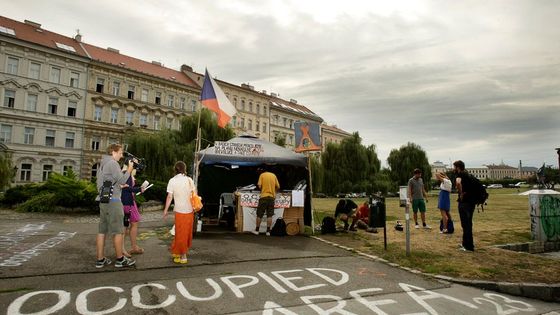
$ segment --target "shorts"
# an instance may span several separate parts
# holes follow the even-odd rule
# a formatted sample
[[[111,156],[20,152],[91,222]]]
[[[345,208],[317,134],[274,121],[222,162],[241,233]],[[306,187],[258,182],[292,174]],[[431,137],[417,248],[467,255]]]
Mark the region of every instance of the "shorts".
[[[341,216],[344,215],[348,217],[349,218],[351,218],[355,214],[357,210],[353,210],[347,213],[343,212],[338,213],[337,215],[337,219],[340,219]]]
[[[124,229],[123,223],[123,219],[124,215],[122,202],[119,200],[117,201],[112,201],[108,203],[99,203],[100,211],[100,215],[99,228],[98,230],[99,234],[122,234]]]
[[[135,202],[133,205],[124,205],[123,208],[125,214],[130,214],[130,222],[135,223],[135,222],[139,222],[141,221],[141,217],[137,206]]]
[[[425,213],[426,211],[426,207],[425,200],[423,199],[414,199],[412,202],[413,213],[417,213],[419,210],[421,213]]]
[[[261,219],[266,211],[267,218],[271,218],[274,214],[274,208],[275,198],[273,197],[263,197],[259,199],[257,210],[257,217]]]

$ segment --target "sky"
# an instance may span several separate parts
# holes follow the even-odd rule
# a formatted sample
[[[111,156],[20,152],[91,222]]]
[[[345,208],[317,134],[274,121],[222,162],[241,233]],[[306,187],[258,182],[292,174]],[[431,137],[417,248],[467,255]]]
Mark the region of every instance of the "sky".
[[[461,158],[468,167],[503,163],[516,167],[521,159],[524,166],[558,165],[558,155],[555,148],[560,148],[560,1],[549,0],[459,1],[267,0],[215,0],[211,1],[175,0],[68,1],[62,0],[0,0],[1,15],[20,21],[27,19],[41,24],[44,29],[74,37],[78,28],[84,42],[101,47],[112,47],[127,55],[148,61],[160,61],[167,67],[177,69],[183,64],[191,65],[195,71],[203,74],[206,67],[218,79],[238,85],[246,82],[259,90],[278,93],[285,100],[295,99],[331,124],[349,132],[358,132],[364,145],[374,145],[384,166],[390,151],[412,142],[422,147],[430,162],[441,161],[448,164]]]

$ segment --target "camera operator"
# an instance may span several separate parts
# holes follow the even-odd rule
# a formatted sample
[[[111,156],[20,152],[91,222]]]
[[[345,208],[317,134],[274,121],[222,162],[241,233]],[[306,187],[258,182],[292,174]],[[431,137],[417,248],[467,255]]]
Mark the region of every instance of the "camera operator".
[[[123,147],[119,144],[110,144],[107,150],[108,155],[102,156],[97,177],[97,188],[100,193],[99,199],[100,215],[99,229],[96,240],[96,253],[97,255],[96,268],[101,268],[111,263],[111,260],[104,256],[105,234],[112,234],[116,258],[115,267],[120,268],[134,265],[135,261],[123,256],[123,219],[124,215],[123,210],[123,205],[121,201],[121,185],[125,184],[131,175],[134,161],[129,159],[126,172],[122,173],[118,163],[123,157]]]

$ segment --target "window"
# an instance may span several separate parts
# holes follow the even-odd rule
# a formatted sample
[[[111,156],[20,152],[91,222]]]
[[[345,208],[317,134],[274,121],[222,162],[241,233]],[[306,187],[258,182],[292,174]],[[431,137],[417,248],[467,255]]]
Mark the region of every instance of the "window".
[[[174,96],[172,95],[168,95],[168,107],[173,107],[174,105]]]
[[[43,165],[43,174],[42,179],[43,181],[47,181],[49,177],[53,170],[53,165]]]
[[[256,107],[256,113],[259,114],[260,114],[260,104],[257,104]]]
[[[233,116],[231,122],[231,124],[234,128],[237,124],[237,117],[235,116]]]
[[[289,137],[289,142],[287,142],[291,145],[293,145],[293,135],[290,134]]]
[[[181,97],[180,100],[180,108],[181,110],[185,110],[186,104],[186,99],[185,97]]]
[[[197,101],[195,100],[191,100],[191,110],[193,113],[196,109]]]
[[[68,101],[67,114],[67,116],[72,117],[76,117],[77,107],[77,102],[75,101]]]
[[[104,82],[105,80],[101,78],[99,78],[97,79],[96,92],[101,93],[103,93],[104,87]]]
[[[155,116],[154,119],[154,130],[159,130],[160,126],[160,116]]]
[[[33,144],[34,142],[34,140],[35,128],[27,127],[25,127],[24,130],[24,144]]]
[[[287,119],[285,116],[283,119],[283,126],[286,127],[287,127]]]
[[[241,100],[241,110],[244,111],[245,111],[245,100]]]
[[[50,82],[55,83],[60,83],[61,69],[59,68],[53,67],[51,68],[50,77]]]
[[[20,181],[30,181],[31,179],[31,177],[32,165],[27,163],[22,163],[20,169]]]
[[[0,143],[11,143],[12,126],[10,125],[6,125],[2,124],[1,126],[0,124]]]
[[[57,113],[58,102],[58,98],[53,97],[49,97],[48,109],[48,113],[56,115]]]
[[[139,122],[141,126],[147,126],[147,114],[142,114],[141,113]]]
[[[4,99],[4,107],[13,108],[14,108],[15,104],[15,91],[11,90],[5,90]]]
[[[127,111],[126,114],[126,122],[128,125],[132,125],[133,123],[133,112],[131,112]]]
[[[258,121],[256,121],[255,125],[255,129],[256,131],[260,131],[260,122]]]
[[[111,111],[111,123],[117,123],[118,117],[118,109],[112,108]]]
[[[134,99],[135,90],[135,86],[133,85],[129,85],[127,97],[129,99]]]
[[[99,164],[94,164],[91,169],[91,177],[94,178],[97,176],[97,172]]]
[[[266,117],[267,113],[267,107],[263,105],[263,115],[265,115]]]
[[[293,128],[293,121],[291,118],[289,121],[289,128]]]
[[[91,150],[96,151],[98,151],[100,147],[100,141],[101,141],[99,136],[94,136],[92,137],[91,146]]]
[[[94,113],[94,120],[97,121],[101,121],[102,113],[102,107],[100,106],[95,106]]]
[[[265,123],[263,123],[262,130],[263,133],[266,133],[267,131],[267,124]]]
[[[75,133],[73,132],[66,132],[66,136],[65,145],[66,148],[73,148],[74,146]]]
[[[34,94],[28,94],[27,101],[26,111],[31,111],[35,112],[37,109],[38,95]]]
[[[248,128],[247,126],[248,130],[252,130],[252,121],[250,118],[248,121]]]
[[[112,93],[115,96],[119,96],[120,92],[120,83],[118,82],[113,82]]]
[[[156,92],[155,100],[155,104],[156,104],[160,105],[161,103],[161,92]]]
[[[14,57],[8,57],[7,60],[7,73],[15,75],[19,74],[18,73],[19,63],[19,59]]]
[[[63,175],[66,176],[67,176],[69,172],[73,171],[73,166],[69,165],[64,165],[63,168]]]
[[[50,147],[54,147],[55,143],[55,137],[56,131],[54,130],[46,130],[45,145],[46,146]]]
[[[109,140],[109,144],[115,144],[119,143],[118,139],[116,138],[114,138],[110,137]]]
[[[33,79],[39,79],[40,77],[41,64],[35,62],[31,62],[30,64],[29,71],[29,77]]]
[[[146,89],[142,89],[141,100],[141,101],[146,102],[148,101],[148,92],[150,92]]]
[[[249,102],[249,112],[253,112],[253,103],[251,102]]]
[[[166,127],[167,129],[171,129],[173,125],[173,118],[169,118],[169,116],[166,121]]]
[[[13,29],[2,26],[0,26],[0,32],[3,33],[8,34],[14,36],[15,36],[15,31]]]
[[[245,118],[241,118],[240,122],[240,126],[241,128],[245,128]]]
[[[76,51],[74,47],[60,43],[56,42],[55,43],[58,48],[72,52],[74,52],[75,54]]]
[[[80,74],[77,72],[71,72],[70,75],[70,86],[76,88],[78,88],[79,84],[79,80]]]

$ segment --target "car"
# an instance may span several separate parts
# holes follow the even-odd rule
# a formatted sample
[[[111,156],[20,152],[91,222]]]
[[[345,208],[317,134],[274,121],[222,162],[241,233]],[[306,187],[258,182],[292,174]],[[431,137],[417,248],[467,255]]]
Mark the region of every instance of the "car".
[[[327,196],[326,194],[322,193],[315,193],[315,197],[318,198],[326,198]]]
[[[524,187],[528,187],[531,185],[529,185],[525,182],[519,182],[515,184],[514,187],[519,188]]]
[[[487,187],[489,189],[498,189],[503,188],[503,185],[501,184],[492,184]]]

